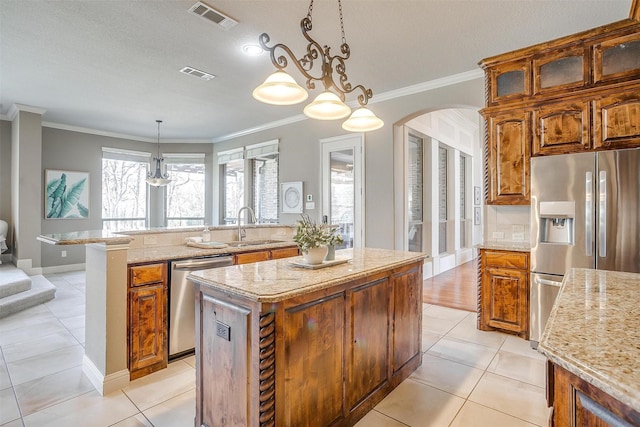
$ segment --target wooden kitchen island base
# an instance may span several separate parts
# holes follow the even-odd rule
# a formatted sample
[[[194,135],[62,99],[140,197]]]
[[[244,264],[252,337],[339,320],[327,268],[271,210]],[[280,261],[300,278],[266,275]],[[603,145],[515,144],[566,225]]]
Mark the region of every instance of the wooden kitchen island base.
[[[197,373],[196,426],[351,426],[368,412],[421,364],[422,286],[423,254],[371,249],[343,251],[352,260],[348,263],[319,270],[300,269],[290,265],[287,259],[199,272],[189,277],[196,283],[197,295],[196,349]]]

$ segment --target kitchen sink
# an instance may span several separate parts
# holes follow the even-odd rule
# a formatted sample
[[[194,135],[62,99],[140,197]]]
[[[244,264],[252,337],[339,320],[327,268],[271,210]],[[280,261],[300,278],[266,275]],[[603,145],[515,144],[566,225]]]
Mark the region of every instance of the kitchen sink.
[[[282,243],[285,241],[277,240],[266,239],[264,240],[252,240],[238,241],[228,242],[227,245],[231,247],[242,247],[262,245],[277,243]]]

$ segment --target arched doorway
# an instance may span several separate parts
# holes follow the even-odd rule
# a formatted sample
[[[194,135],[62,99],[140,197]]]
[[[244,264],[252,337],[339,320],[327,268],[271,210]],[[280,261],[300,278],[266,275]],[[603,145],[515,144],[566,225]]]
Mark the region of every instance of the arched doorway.
[[[476,255],[475,246],[482,242],[482,199],[479,194],[482,183],[483,158],[481,139],[481,120],[476,107],[456,107],[416,113],[397,124],[394,130],[394,187],[395,249],[424,252],[430,256],[424,267],[425,278],[441,273],[473,259]]]

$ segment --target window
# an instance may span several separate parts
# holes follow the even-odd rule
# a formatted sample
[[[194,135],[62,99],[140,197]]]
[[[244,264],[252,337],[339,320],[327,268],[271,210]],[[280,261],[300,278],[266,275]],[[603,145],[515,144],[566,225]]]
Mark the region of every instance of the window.
[[[223,165],[223,204],[224,214],[223,218],[224,224],[233,224],[237,222],[237,213],[244,204],[244,159],[230,161]]]
[[[253,209],[255,213],[257,221],[261,223],[279,223],[279,196],[278,173],[278,155],[274,154],[261,158],[251,159],[253,186],[252,184],[253,202]]]
[[[422,138],[409,134],[408,141],[408,156],[409,158],[408,171],[408,251],[422,252],[423,248],[422,238],[423,236],[423,165],[423,152],[424,142]]]
[[[204,225],[205,221],[205,175],[204,154],[163,154],[171,182],[167,185],[166,198],[166,225],[170,227]]]
[[[460,247],[463,248],[468,247],[467,230],[467,192],[467,157],[461,154],[459,158],[460,160],[459,193],[460,197]]]
[[[109,231],[117,231],[147,228],[147,188],[146,179],[149,168],[149,153],[136,152],[127,150],[114,149],[103,147],[102,172],[102,213],[103,229]]]
[[[447,189],[448,183],[448,153],[447,149],[441,146],[438,150],[438,172],[439,176],[438,183],[438,206],[439,228],[439,254],[446,253],[448,245],[447,232],[448,208],[448,193]]]
[[[218,153],[218,161],[221,177],[220,183],[222,224],[237,224],[237,213],[242,206],[251,206],[256,216],[257,221],[261,223],[279,223],[279,184],[278,141],[276,140]]]

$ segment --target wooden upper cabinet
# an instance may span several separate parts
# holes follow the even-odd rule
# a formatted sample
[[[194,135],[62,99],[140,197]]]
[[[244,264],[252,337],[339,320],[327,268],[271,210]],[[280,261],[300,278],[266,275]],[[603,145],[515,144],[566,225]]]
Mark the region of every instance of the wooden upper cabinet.
[[[575,101],[541,106],[533,111],[534,129],[532,152],[532,156],[555,154],[561,154],[588,150],[591,148],[590,139],[589,101]]]
[[[596,83],[601,82],[627,81],[631,79],[640,79],[640,32],[635,33],[603,41],[594,46],[594,79]]]
[[[593,104],[594,124],[594,148],[599,149],[609,149],[633,147],[640,146],[640,86],[636,86],[635,88],[623,94],[613,95],[596,100]]]
[[[531,126],[530,112],[516,112],[515,113],[503,114],[489,117],[489,134],[488,163],[490,182],[488,204],[495,204],[524,205],[529,204],[529,166],[531,139]]]
[[[585,54],[585,48],[580,48],[551,54],[547,54],[534,58],[533,63],[533,70],[534,94],[541,94],[559,91],[565,91],[583,87],[589,83],[589,56]]]
[[[529,61],[520,61],[516,62],[510,62],[492,67],[489,72],[490,98],[490,102],[495,104],[497,102],[522,98],[531,95],[531,69]]]

